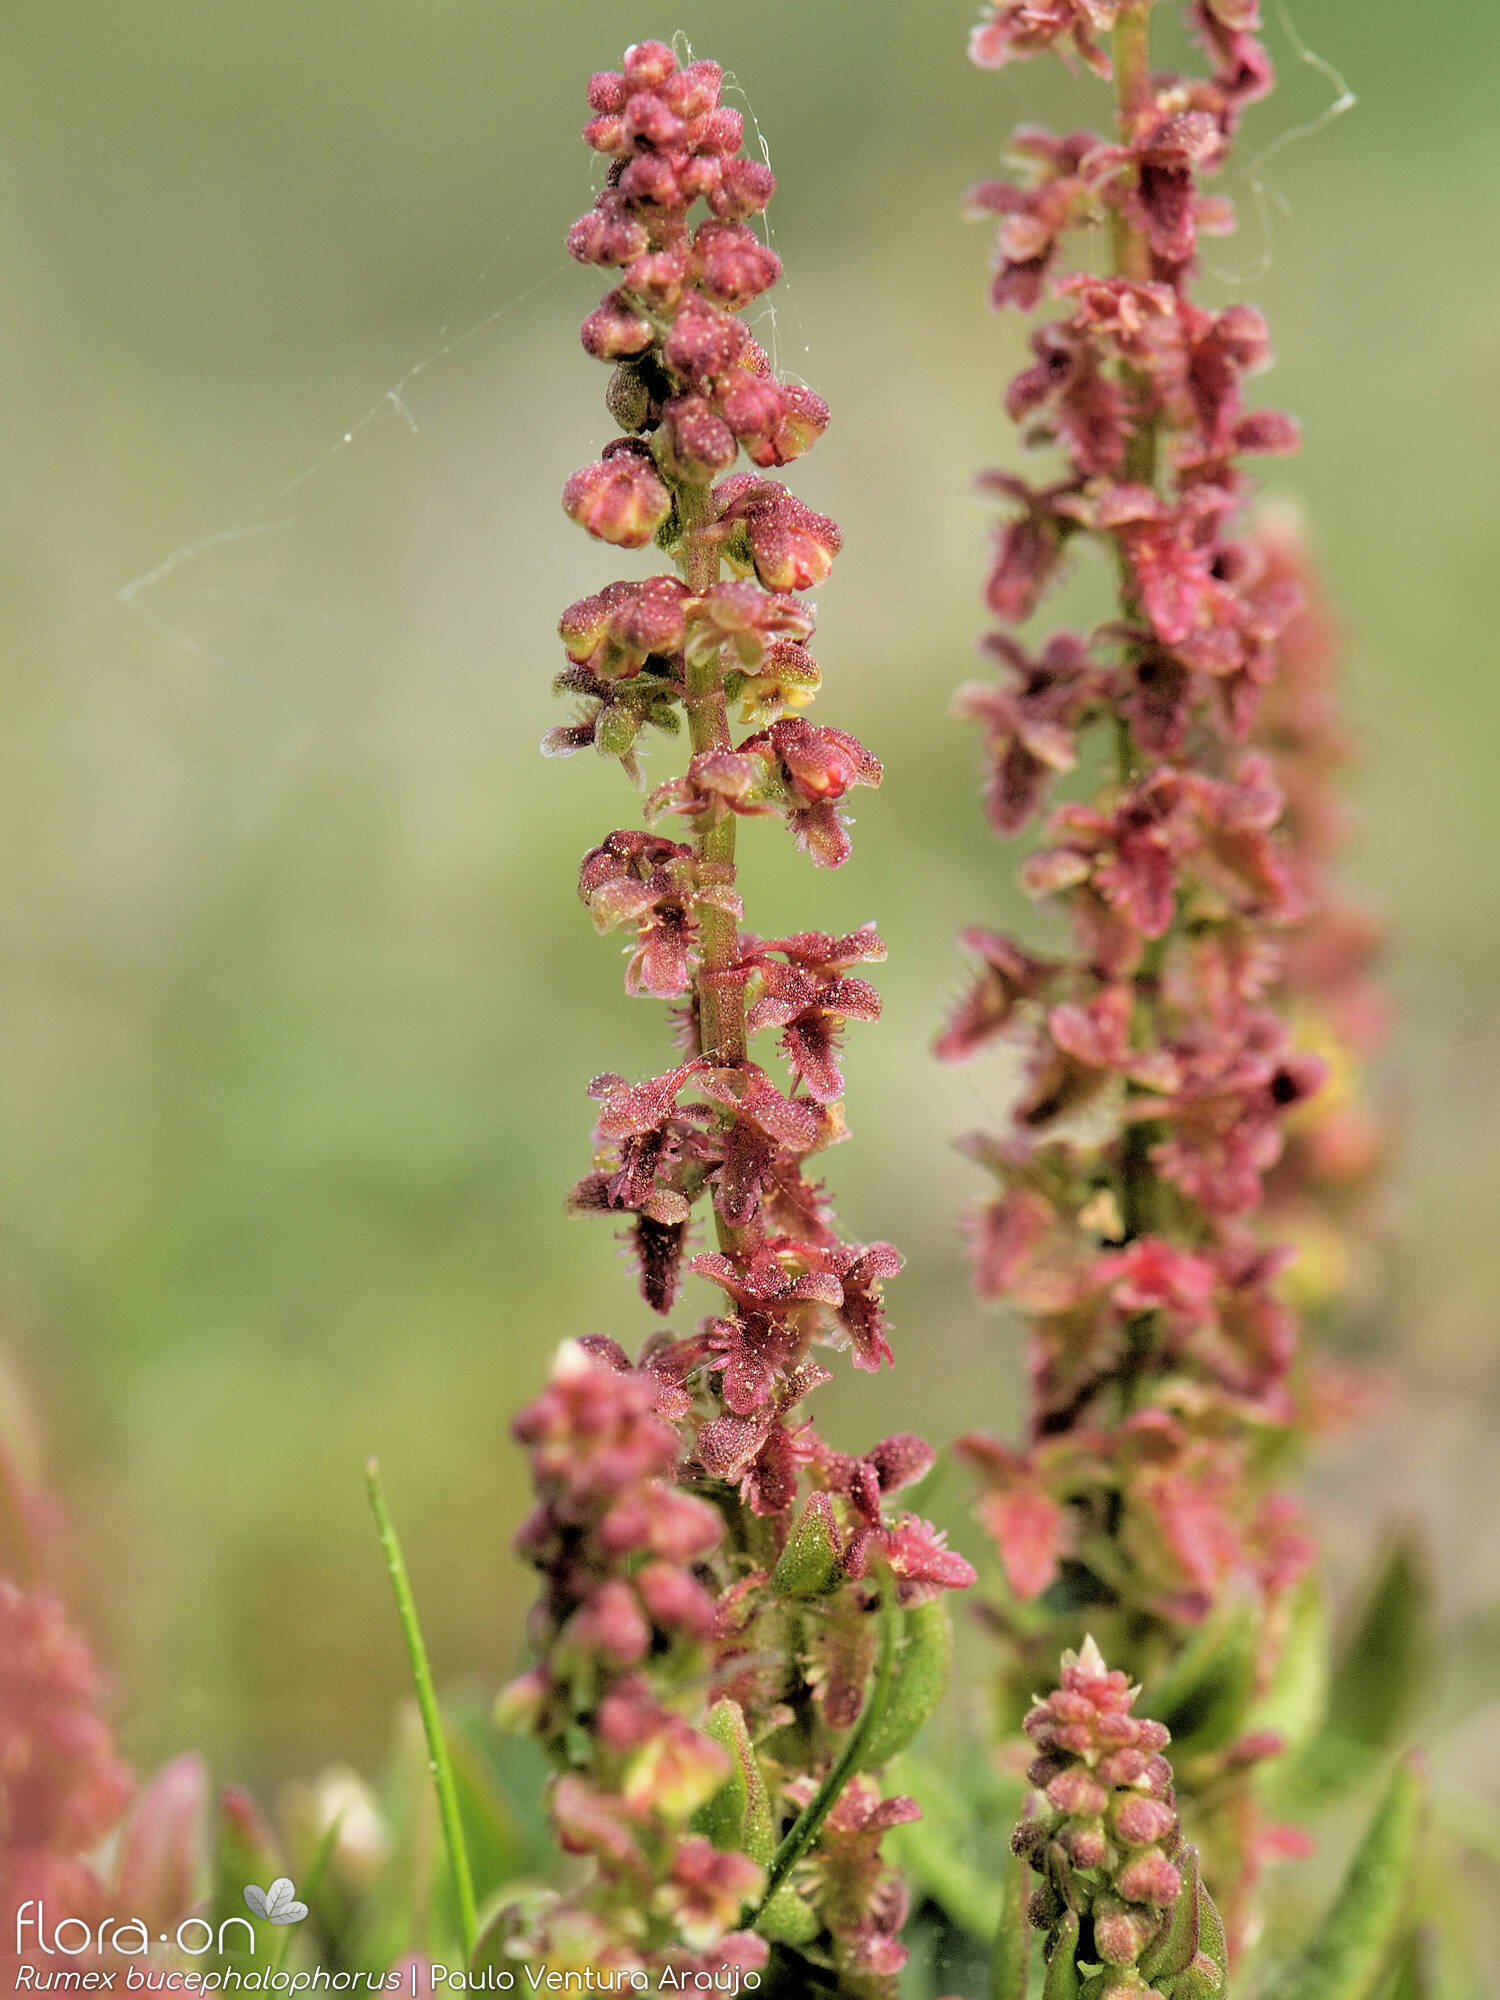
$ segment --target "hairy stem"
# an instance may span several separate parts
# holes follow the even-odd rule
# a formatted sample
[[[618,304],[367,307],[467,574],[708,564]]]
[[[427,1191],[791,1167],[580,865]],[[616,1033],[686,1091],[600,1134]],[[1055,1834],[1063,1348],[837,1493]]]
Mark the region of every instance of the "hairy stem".
[[[1117,130],[1123,143],[1130,141],[1137,116],[1150,102],[1149,0],[1131,0],[1117,20],[1113,48]],[[1118,206],[1111,210],[1112,269],[1115,276],[1139,283],[1149,282],[1152,274],[1150,250],[1143,231]],[[1157,467],[1157,426],[1153,416],[1137,414],[1126,440],[1122,477],[1130,483],[1154,485]],[[1140,773],[1129,722],[1121,715],[1115,727],[1119,783],[1129,785]],[[1144,372],[1122,363],[1120,375],[1128,406],[1138,413],[1147,409],[1152,384]],[[1129,616],[1139,613],[1138,595],[1125,544],[1116,542],[1123,603]]]
[[[707,907],[700,912],[701,965],[698,986],[700,1052],[709,1060],[727,1065],[744,1061],[746,1050],[744,987],[721,977],[739,957],[738,927],[732,915]],[[693,754],[731,748],[721,652],[716,651],[704,660],[686,667],[686,705]],[[720,562],[717,547],[707,533],[714,511],[709,487],[680,487],[677,502],[683,529],[681,562],[688,587],[699,594],[719,580]],[[733,875],[737,826],[734,814],[726,809],[695,836],[699,861]]]
[[[1129,0],[1114,30],[1113,55],[1117,131],[1123,144],[1132,141],[1139,116],[1151,106],[1150,0]],[[1142,228],[1118,207],[1110,212],[1113,273],[1134,283],[1150,283],[1153,274],[1150,247]],[[1124,475],[1127,482],[1153,484],[1156,466],[1156,426],[1154,420],[1143,418],[1134,425],[1126,447]],[[1126,367],[1121,373],[1132,402],[1139,406],[1150,385],[1138,371]]]
[[[453,1773],[431,1670],[405,1562],[385,1497],[378,1461],[372,1457],[366,1466],[366,1485],[406,1642],[417,1701],[428,1748],[430,1770],[438,1803],[457,1902],[465,1965],[472,1959],[478,1936],[477,1912],[471,1871]]]
[[[1129,142],[1137,116],[1151,104],[1150,11],[1152,0],[1127,0],[1114,29],[1112,50],[1118,134],[1123,142]],[[1133,257],[1143,260],[1149,257],[1139,231],[1116,212],[1119,237],[1134,240]],[[1149,277],[1149,263],[1144,260],[1140,269],[1123,273],[1138,278]]]
[[[715,1064],[732,1065],[744,1062],[747,1050],[745,988],[741,980],[725,977],[741,956],[737,920],[728,912],[705,906],[698,913],[700,964],[697,987],[699,1053]],[[721,650],[686,666],[685,703],[693,754],[732,748]],[[676,500],[683,530],[680,560],[687,586],[697,594],[707,590],[720,578],[720,556],[709,530],[716,515],[710,487],[680,486]],[[732,811],[723,809],[694,836],[699,863],[713,869],[721,880],[733,882],[738,821]],[[716,1236],[722,1251],[733,1251],[743,1235],[715,1212]]]
[[[1129,0],[1115,26],[1113,49],[1117,130],[1122,142],[1130,142],[1141,113],[1151,105],[1150,0]],[[1155,1187],[1149,1151],[1153,1135],[1147,1126],[1136,1122],[1127,1129],[1122,1144],[1119,1198],[1127,1240],[1147,1232],[1154,1225]],[[1114,274],[1137,283],[1150,282],[1152,272],[1150,249],[1142,229],[1117,207],[1111,217]],[[1157,468],[1157,425],[1152,415],[1139,414],[1132,426],[1125,449],[1124,478],[1133,483],[1153,485]],[[1162,954],[1157,944],[1137,978],[1137,1042],[1149,1043],[1152,1031],[1154,973]],[[1122,716],[1117,723],[1116,750],[1120,785],[1131,785],[1141,772],[1129,723]],[[1120,371],[1128,399],[1137,412],[1144,410],[1151,386],[1142,372],[1127,366]],[[1138,595],[1126,548],[1117,542],[1123,603],[1129,615],[1138,614]],[[1133,1330],[1132,1351],[1150,1336],[1149,1321]]]
[[[759,1913],[783,1885],[794,1866],[811,1847],[841,1795],[858,1768],[866,1746],[871,1742],[883,1719],[891,1691],[899,1627],[892,1577],[885,1571],[880,1579],[879,1647],[874,1675],[864,1708],[845,1741],[842,1750],[811,1801],[798,1816],[778,1846],[770,1864]]]

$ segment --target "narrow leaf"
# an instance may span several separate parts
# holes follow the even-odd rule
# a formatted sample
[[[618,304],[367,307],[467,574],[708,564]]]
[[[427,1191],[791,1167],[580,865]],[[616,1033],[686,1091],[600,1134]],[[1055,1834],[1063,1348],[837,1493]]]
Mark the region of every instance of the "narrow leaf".
[[[404,1558],[388,1508],[377,1460],[372,1457],[366,1466],[366,1485],[405,1640],[458,1907],[465,1964],[472,1956],[479,1932],[471,1871],[450,1757],[430,1666]]]
[[[742,1851],[762,1866],[769,1866],[774,1852],[775,1840],[769,1797],[739,1703],[727,1697],[715,1702],[704,1721],[704,1732],[724,1749],[730,1760],[730,1773],[713,1797],[693,1815],[693,1829],[708,1836],[717,1848]]]
[[[1367,2000],[1390,1964],[1417,1855],[1426,1802],[1425,1776],[1420,1758],[1410,1752],[1399,1761],[1373,1819],[1352,1860],[1333,1908],[1300,1960],[1276,1991],[1276,2000]]]
[[[905,1611],[903,1619],[904,1634],[896,1662],[893,1683],[879,1726],[873,1730],[861,1757],[861,1768],[874,1770],[908,1748],[935,1708],[947,1687],[953,1650],[952,1628],[946,1604],[939,1598]]]
[[[1006,1864],[1004,1895],[1000,1921],[990,1965],[989,2000],[1027,2000],[1030,1973],[1031,1929],[1026,1912],[1026,1863],[1012,1855]]]
[[[1151,1981],[1174,1976],[1190,1966],[1199,1949],[1201,1914],[1200,1892],[1202,1888],[1200,1857],[1196,1847],[1189,1843],[1177,1859],[1182,1885],[1167,1927],[1142,1956],[1140,1966],[1143,1976]]]
[[[1223,1749],[1243,1732],[1255,1692],[1258,1634],[1258,1607],[1247,1596],[1230,1599],[1205,1622],[1165,1676],[1145,1694],[1143,1710],[1166,1724],[1182,1754]]]
[[[1329,1644],[1327,1611],[1322,1586],[1317,1577],[1309,1574],[1295,1588],[1288,1607],[1286,1629],[1269,1686],[1253,1708],[1248,1721],[1250,1730],[1273,1732],[1282,1738],[1289,1755],[1300,1752],[1326,1718],[1329,1683]]]
[[[1329,1696],[1327,1730],[1330,1735],[1378,1752],[1389,1749],[1400,1735],[1429,1670],[1433,1652],[1431,1586],[1428,1565],[1415,1540],[1405,1536],[1391,1544],[1374,1579],[1359,1618],[1342,1645]]]
[[[1066,1913],[1057,1929],[1052,1955],[1048,1961],[1041,2000],[1078,2000],[1080,1985],[1076,1960],[1079,1940],[1079,1917],[1072,1911]]]

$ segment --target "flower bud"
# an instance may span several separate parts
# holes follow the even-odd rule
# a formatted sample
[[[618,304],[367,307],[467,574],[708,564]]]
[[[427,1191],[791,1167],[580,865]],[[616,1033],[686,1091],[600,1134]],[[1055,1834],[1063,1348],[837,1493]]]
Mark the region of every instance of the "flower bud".
[[[680,203],[681,197],[673,157],[650,152],[640,152],[632,155],[620,176],[618,184],[620,193],[630,201],[670,209]]]
[[[648,1807],[670,1820],[684,1822],[713,1795],[729,1772],[729,1758],[718,1746],[674,1715],[634,1756],[625,1775],[623,1795],[627,1803],[637,1808]]]
[[[633,91],[650,90],[666,82],[677,69],[676,57],[669,46],[659,41],[646,40],[626,48],[623,60],[624,81]]]
[[[626,548],[644,547],[671,511],[671,497],[647,458],[618,452],[579,470],[568,480],[563,493],[563,507],[570,517],[597,539]]]
[[[722,69],[715,63],[705,59],[690,64],[666,79],[662,87],[662,97],[684,118],[697,119],[712,111],[717,103],[722,81]]]
[[[1163,1908],[1169,1907],[1175,1902],[1181,1886],[1180,1873],[1159,1849],[1152,1848],[1133,1857],[1116,1877],[1116,1885],[1121,1896],[1132,1902],[1140,1902]]]
[[[206,1855],[210,1790],[207,1768],[200,1756],[186,1754],[173,1759],[159,1771],[138,1799],[124,1832],[115,1881],[122,1908],[140,1913],[149,1928],[175,1926],[193,1905]]]
[[[571,1619],[566,1637],[570,1649],[584,1656],[594,1652],[604,1661],[617,1667],[629,1667],[644,1658],[651,1644],[651,1633],[631,1586],[618,1578],[603,1582],[588,1603]]]
[[[581,262],[602,265],[626,265],[647,249],[648,237],[644,226],[633,216],[597,207],[577,220],[569,231],[567,244],[570,254]]]
[[[623,274],[629,291],[661,311],[676,305],[688,275],[689,261],[685,247],[675,247],[639,255],[630,262]]]
[[[812,510],[781,486],[752,480],[727,482],[717,490],[728,503],[721,518],[728,524],[738,526],[757,576],[766,588],[775,591],[806,590],[826,580],[843,540],[834,521]]]
[[[662,98],[648,91],[638,91],[629,97],[625,110],[625,127],[628,138],[655,147],[666,149],[680,147],[686,133],[686,121]]]
[[[669,1562],[657,1561],[646,1565],[633,1577],[635,1587],[653,1622],[660,1630],[692,1639],[705,1640],[713,1633],[715,1616],[714,1602],[689,1573]]]
[[[1072,1816],[1096,1818],[1103,1814],[1109,1803],[1109,1795],[1085,1768],[1075,1765],[1062,1772],[1047,1785],[1046,1794],[1049,1804],[1057,1811]]]
[[[738,439],[756,441],[771,437],[782,422],[786,407],[786,392],[775,380],[740,367],[731,372],[718,391],[715,399],[720,415]]]
[[[1103,1866],[1108,1854],[1108,1842],[1102,1821],[1095,1819],[1069,1828],[1063,1835],[1063,1844],[1074,1866],[1083,1869],[1095,1869]]]
[[[693,147],[698,154],[717,155],[727,159],[738,152],[743,140],[743,114],[734,108],[720,106],[712,109],[694,124]]]
[[[587,87],[587,102],[595,113],[619,112],[624,109],[628,94],[625,78],[616,72],[599,72],[592,76]]]
[[[617,290],[609,293],[597,308],[584,319],[579,331],[584,350],[600,360],[615,360],[641,353],[651,345],[654,335],[651,323],[632,308],[624,293]]]
[[[796,717],[773,723],[769,738],[794,789],[809,803],[838,800],[855,783],[878,785],[883,774],[881,765],[854,737],[843,731],[812,725]]]
[[[609,613],[608,629],[610,638],[630,662],[637,664],[650,656],[672,656],[682,648],[685,632],[685,586],[675,577],[662,574],[631,588]]]
[[[1122,1799],[1116,1804],[1112,1817],[1113,1828],[1118,1839],[1129,1847],[1148,1847],[1166,1839],[1176,1827],[1177,1817],[1172,1807],[1163,1800],[1137,1795]]]
[[[1132,1909],[1115,1897],[1101,1896],[1096,1899],[1093,1907],[1095,1944],[1098,1956],[1107,1964],[1115,1966],[1132,1966],[1152,1941],[1159,1927],[1159,1920],[1138,1909]]]
[[[827,425],[829,414],[827,403],[811,390],[796,384],[782,385],[782,417],[768,439],[747,448],[752,459],[757,465],[781,465],[800,457],[822,434]]]
[[[706,196],[713,215],[725,220],[741,220],[760,212],[767,206],[774,192],[775,178],[769,166],[763,162],[727,157],[717,187]]]
[[[669,367],[694,385],[702,385],[732,368],[750,336],[741,321],[706,304],[701,307],[689,306],[680,313],[663,344],[663,357]]]
[[[690,204],[696,200],[709,198],[719,186],[723,170],[723,162],[715,156],[691,155],[680,166],[678,172],[678,186],[684,204]]]
[[[690,484],[704,485],[733,464],[738,451],[734,433],[708,402],[698,395],[674,399],[663,406],[662,425],[654,436],[658,460],[667,471]]]
[[[625,142],[625,127],[623,118],[616,113],[607,113],[590,120],[584,125],[582,135],[586,143],[592,148],[602,153],[613,153],[621,150]]]
[[[547,1684],[545,1676],[539,1670],[532,1670],[513,1679],[501,1690],[494,1703],[492,1717],[495,1727],[505,1733],[521,1734],[535,1732],[547,1699]]]
[[[694,257],[701,289],[721,305],[737,311],[776,283],[781,271],[781,260],[741,223],[717,221],[701,224],[694,238]]]

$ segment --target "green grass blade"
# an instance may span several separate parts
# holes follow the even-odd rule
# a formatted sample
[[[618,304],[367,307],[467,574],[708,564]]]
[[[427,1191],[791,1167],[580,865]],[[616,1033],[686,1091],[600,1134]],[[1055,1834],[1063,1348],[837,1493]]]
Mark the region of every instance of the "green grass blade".
[[[406,1566],[385,1497],[378,1461],[372,1457],[366,1466],[366,1484],[407,1647],[413,1682],[429,1755],[429,1766],[437,1797],[445,1844],[457,1898],[465,1964],[472,1959],[479,1933],[472,1876],[452,1766],[433,1680]]]

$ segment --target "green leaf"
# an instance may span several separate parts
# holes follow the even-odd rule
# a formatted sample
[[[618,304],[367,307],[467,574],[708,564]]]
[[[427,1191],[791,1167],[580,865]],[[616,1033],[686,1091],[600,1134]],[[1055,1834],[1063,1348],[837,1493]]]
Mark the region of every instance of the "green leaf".
[[[449,1747],[454,1783],[477,1900],[483,1900],[523,1870],[524,1835],[488,1756],[482,1734],[487,1724],[477,1715],[445,1715],[445,1736]]]
[[[771,1589],[781,1597],[810,1598],[826,1595],[837,1588],[842,1578],[841,1548],[831,1504],[827,1493],[812,1493],[791,1533],[771,1578]]]
[[[1268,1688],[1252,1709],[1247,1723],[1250,1730],[1274,1732],[1282,1738],[1289,1756],[1302,1750],[1323,1723],[1327,1712],[1330,1665],[1330,1643],[1325,1595],[1318,1579],[1309,1574],[1296,1585],[1288,1604],[1284,1638]]]
[[[614,703],[600,709],[596,740],[601,754],[620,756],[627,754],[632,748],[641,725],[641,717],[625,705]]]
[[[1168,2000],[1210,2000],[1226,1991],[1228,1974],[1227,1942],[1222,1920],[1206,1889],[1200,1885],[1198,1897],[1200,1917],[1200,1946],[1191,1963],[1168,1983],[1164,1989]]]
[[[1143,1976],[1151,1981],[1174,1976],[1190,1967],[1200,1946],[1202,1880],[1199,1852],[1189,1843],[1178,1860],[1182,1881],[1182,1887],[1167,1927],[1142,1956],[1139,1966]]]
[[[1438,2000],[1439,1986],[1437,1939],[1432,1927],[1424,1925],[1413,1929],[1399,1949],[1393,1975],[1388,1985],[1382,1989],[1381,2000]]]
[[[1425,1813],[1427,1788],[1422,1762],[1414,1752],[1400,1759],[1369,1827],[1353,1857],[1333,1907],[1306,1951],[1275,1991],[1275,2000],[1369,2000],[1383,1974],[1389,1971],[1414,1869]]]
[[[740,1850],[764,1867],[769,1865],[776,1845],[768,1793],[739,1704],[726,1696],[714,1704],[704,1722],[704,1732],[724,1749],[730,1760],[730,1773],[712,1798],[693,1815],[693,1830],[707,1835],[719,1850]]]
[[[1361,1612],[1340,1649],[1329,1697],[1326,1728],[1329,1735],[1376,1752],[1389,1750],[1399,1738],[1426,1677],[1433,1655],[1431,1584],[1427,1562],[1419,1546],[1408,1536],[1391,1543],[1377,1572]]]
[[[1227,1979],[1227,1945],[1222,1919],[1203,1881],[1198,1850],[1188,1844],[1179,1858],[1183,1884],[1166,1930],[1142,1956],[1140,1973],[1171,2000],[1205,2000],[1224,1991]]]
[[[877,1768],[908,1748],[937,1705],[946,1688],[952,1659],[952,1630],[946,1605],[941,1598],[909,1608],[903,1615],[903,1633],[895,1667],[893,1684],[877,1729],[873,1730],[859,1762],[863,1769]]]
[[[1248,1594],[1230,1597],[1203,1624],[1166,1674],[1143,1696],[1142,1711],[1166,1723],[1180,1752],[1191,1754],[1222,1749],[1243,1733],[1254,1696],[1258,1642],[1258,1608]]]
[[[989,1990],[990,2000],[1027,2000],[1030,1968],[1031,1927],[1026,1914],[1026,1878],[1029,1871],[1021,1859],[1011,1856],[1005,1866],[1005,1882],[1000,1919],[991,1960]]]
[[[878,1736],[891,1691],[900,1632],[900,1617],[895,1601],[894,1581],[888,1569],[881,1569],[877,1657],[864,1706],[820,1786],[777,1845],[767,1874],[767,1889],[762,1909],[774,1899],[803,1855],[812,1846],[845,1788],[860,1768],[866,1746]]]
[[[220,1795],[213,1864],[213,1885],[210,1920],[216,1932],[225,1918],[245,1916],[244,1885],[271,1881],[283,1872],[283,1857],[279,1843],[248,1793],[236,1787],[227,1789]],[[233,1931],[226,1934],[226,1956],[237,1959],[241,1954],[236,1941],[241,1934]]]
[[[1041,2000],[1078,2000],[1080,1985],[1076,1961],[1079,1939],[1079,1919],[1076,1913],[1070,1911],[1065,1914],[1055,1932],[1052,1953],[1048,1961]]]
[[[795,1946],[807,1944],[824,1929],[822,1919],[789,1882],[776,1890],[763,1906],[756,1918],[755,1930],[772,1942]]]

